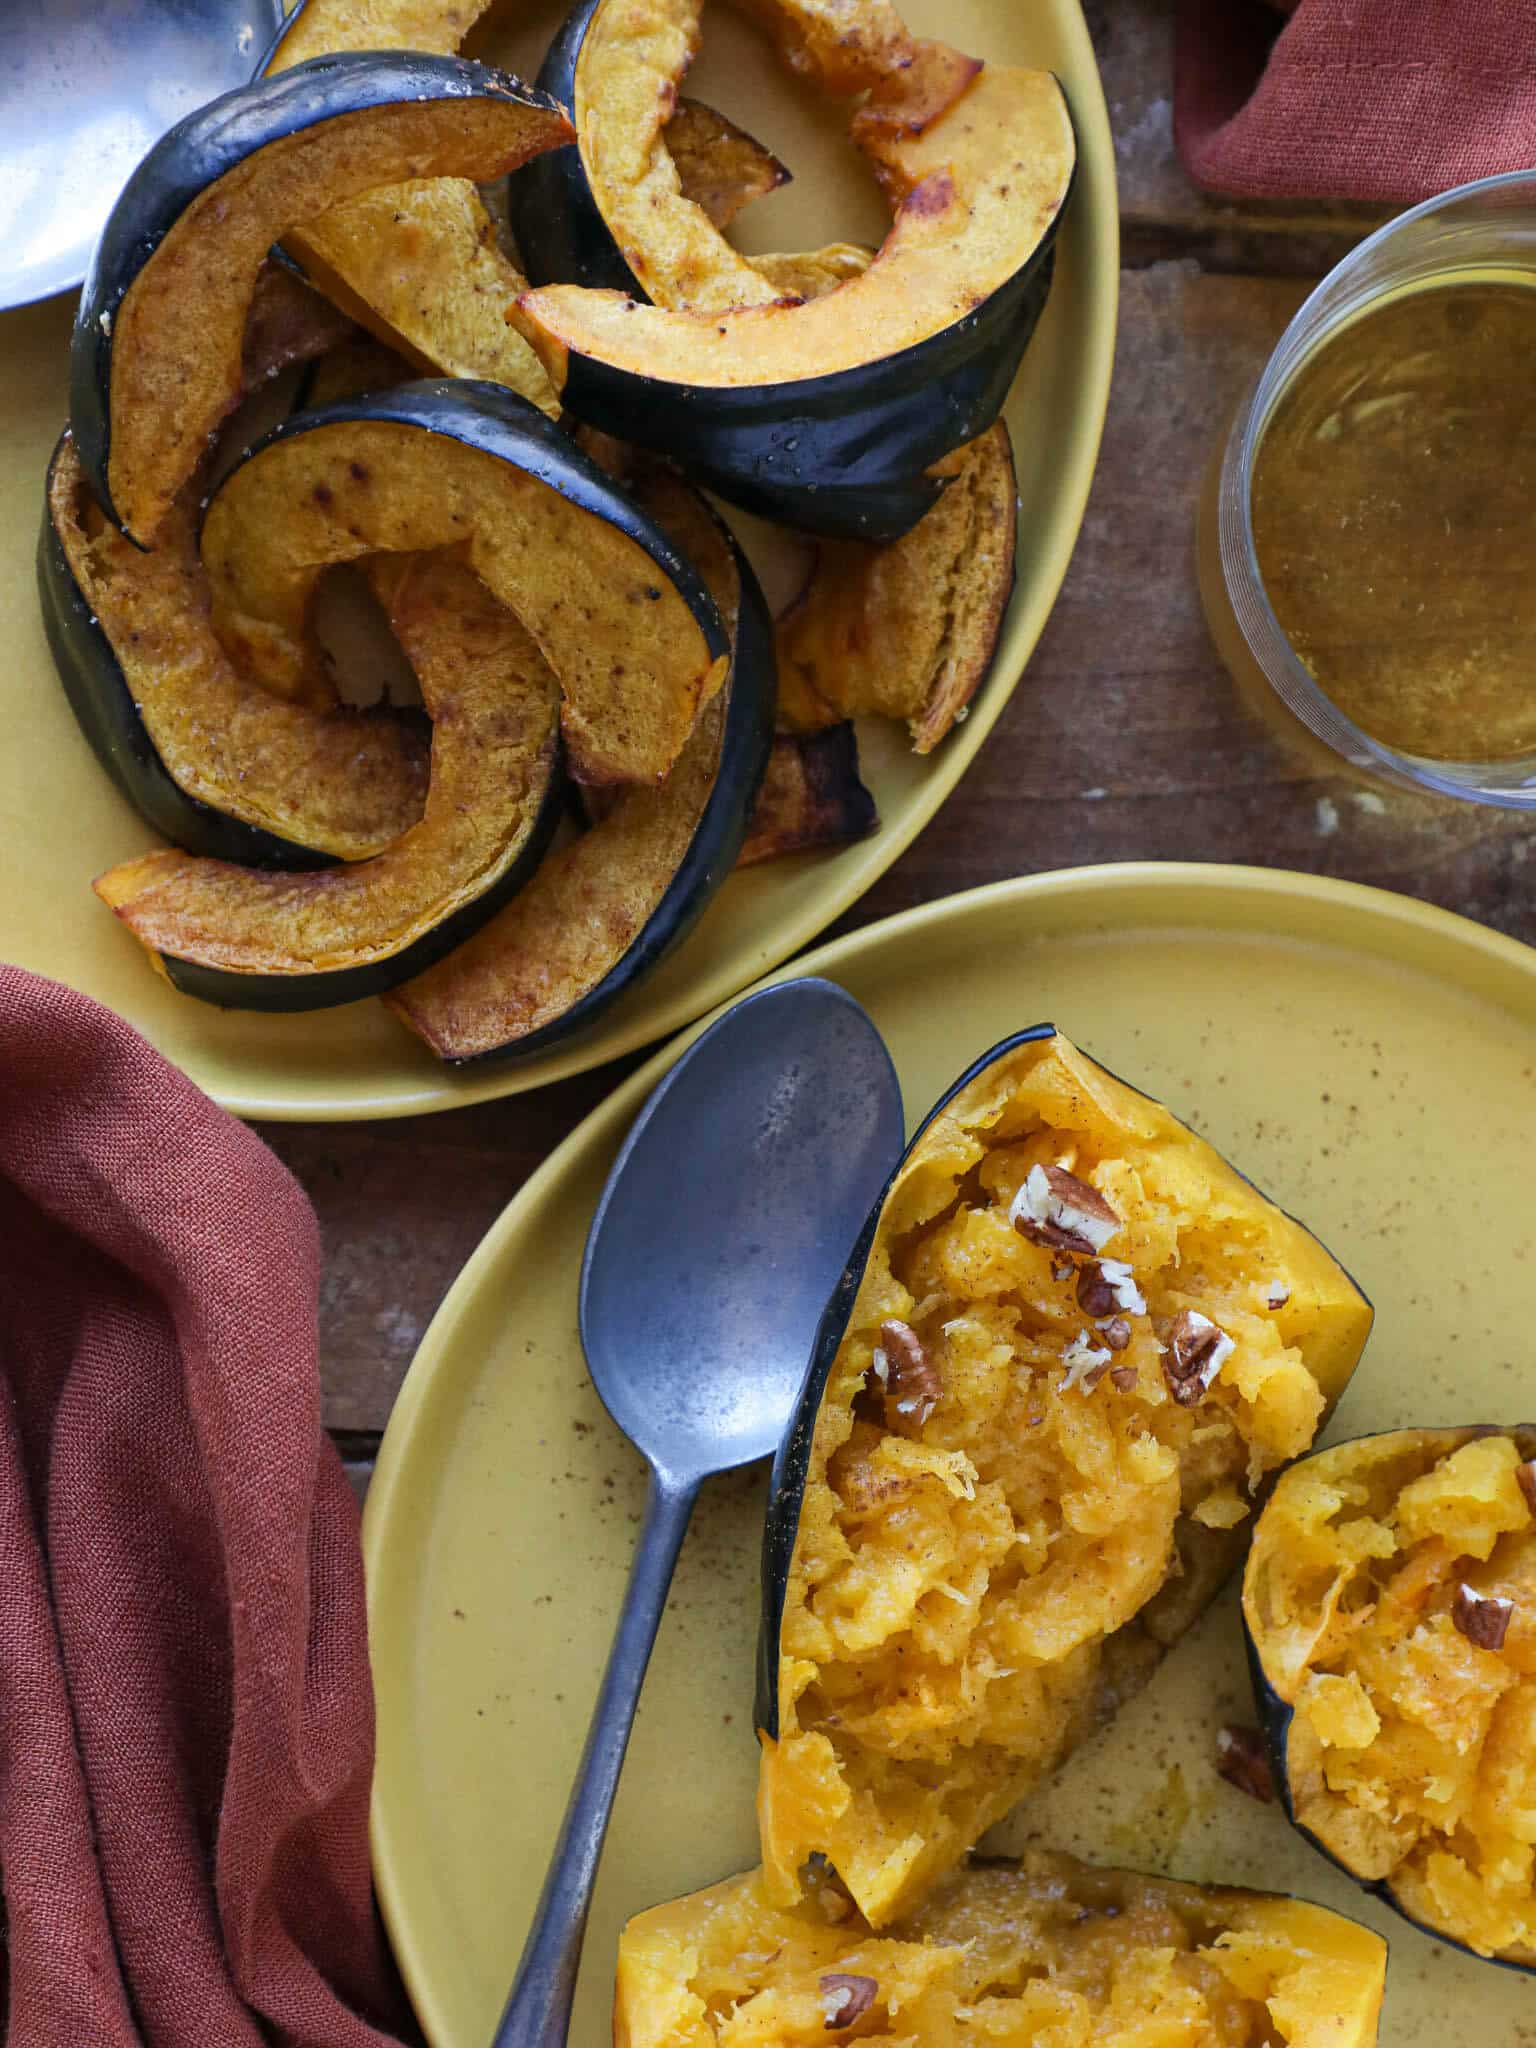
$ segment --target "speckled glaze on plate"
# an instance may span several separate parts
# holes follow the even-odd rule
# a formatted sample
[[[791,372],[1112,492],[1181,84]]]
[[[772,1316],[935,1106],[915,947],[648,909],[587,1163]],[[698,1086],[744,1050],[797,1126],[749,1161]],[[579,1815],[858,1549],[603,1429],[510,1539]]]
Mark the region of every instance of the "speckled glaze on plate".
[[[11,738],[0,754],[0,817],[6,837],[6,887],[0,899],[0,955],[89,992],[128,1018],[211,1094],[243,1116],[300,1120],[379,1118],[447,1109],[515,1093],[587,1069],[677,1030],[805,945],[875,882],[951,793],[1017,684],[1058,592],[1082,519],[1107,402],[1118,293],[1118,226],[1113,147],[1093,50],[1077,0],[909,0],[910,23],[994,60],[1047,66],[1061,76],[1071,103],[1081,153],[1074,196],[1060,235],[1053,292],[1009,402],[1023,508],[1018,582],[993,671],[967,718],[926,761],[914,758],[900,729],[872,720],[860,731],[864,771],[883,815],[879,832],[843,852],[794,856],[732,877],[684,945],[586,1035],[521,1064],[447,1071],[374,1000],[292,1018],[214,1009],[173,992],[88,887],[94,874],[157,843],[96,764],[68,713],[43,637],[32,578],[45,468],[66,409],[65,372],[73,299],[0,316],[0,446],[0,610],[10,635],[0,673],[0,715]],[[798,95],[758,35],[728,8],[711,8],[705,49],[689,76],[689,91],[737,115],[789,164],[795,179],[742,216],[739,239],[751,250],[813,246],[832,239],[879,240],[889,217],[834,108]],[[565,0],[522,0],[497,11],[509,24],[473,34],[466,49],[531,77],[566,9]],[[789,595],[803,575],[803,554],[745,517],[737,523],[776,603]]]
[[[1048,1018],[1113,1070],[1159,1097],[1324,1238],[1377,1304],[1376,1330],[1330,1434],[1527,1412],[1536,1366],[1530,1353],[1531,1153],[1536,1134],[1536,952],[1451,915],[1383,892],[1280,871],[1138,863],[1026,878],[929,905],[816,950],[794,968],[836,979],[868,1007],[892,1047],[912,1123],[972,1058],[1006,1034]],[[386,1434],[365,1523],[380,1738],[373,1825],[377,1879],[396,1948],[433,2048],[482,2048],[505,1993],[560,1816],[626,1571],[643,1490],[641,1462],[616,1435],[585,1378],[576,1329],[576,1282],[587,1223],[617,1144],[682,1039],[629,1079],[559,1149],[510,1205],[457,1281],[423,1341]],[[1384,2048],[1515,2048],[1530,2003],[1524,1980],[1444,1949],[1369,1901],[1290,1830],[1277,1808],[1258,1807],[1215,1775],[1214,1736],[1222,1721],[1253,1719],[1233,1586],[1111,1728],[991,1840],[1007,1848],[1030,1840],[1185,1878],[1291,1890],[1371,1922],[1392,1942]],[[638,1721],[589,1932],[572,2048],[606,2043],[615,1939],[625,1916],[754,1862],[752,1695],[763,1484],[755,1473],[707,1492],[684,1556]]]

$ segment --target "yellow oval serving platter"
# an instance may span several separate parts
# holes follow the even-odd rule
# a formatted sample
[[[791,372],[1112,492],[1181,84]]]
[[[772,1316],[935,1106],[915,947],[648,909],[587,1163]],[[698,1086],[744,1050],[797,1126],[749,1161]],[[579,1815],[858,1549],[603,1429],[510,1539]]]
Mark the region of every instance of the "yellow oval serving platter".
[[[91,877],[157,842],[97,766],[68,712],[45,644],[32,581],[45,463],[66,411],[65,370],[73,297],[0,316],[0,446],[0,610],[10,638],[0,673],[0,711],[9,739],[0,754],[0,826],[7,848],[0,912],[0,956],[85,990],[125,1016],[217,1099],[243,1116],[301,1120],[370,1118],[421,1113],[507,1095],[586,1069],[671,1033],[789,956],[855,901],[904,849],[955,787],[1018,682],[1057,594],[1081,523],[1107,402],[1118,290],[1118,238],[1113,147],[1091,43],[1076,0],[911,0],[910,23],[994,59],[1050,67],[1064,80],[1078,131],[1081,161],[1070,214],[1062,230],[1053,292],[1010,401],[1022,505],[1019,581],[992,673],[963,724],[926,761],[913,757],[901,731],[871,721],[859,734],[865,774],[883,821],[875,836],[839,853],[794,856],[732,877],[685,945],[586,1036],[521,1065],[447,1072],[374,1001],[291,1018],[218,1010],[177,995],[151,972],[134,941],[90,892]],[[758,37],[726,8],[715,7],[689,89],[742,119],[790,164],[795,180],[747,212],[742,240],[751,249],[809,246],[835,237],[878,239],[884,215],[872,181],[859,169],[833,111],[798,98]],[[565,8],[555,0],[502,9],[512,26],[475,37],[469,49],[531,76]],[[764,573],[786,595],[783,556]]]
[[[1132,1083],[1156,1094],[1325,1239],[1376,1302],[1377,1329],[1332,1427],[1336,1437],[1418,1422],[1520,1419],[1529,1413],[1532,1085],[1536,1064],[1536,952],[1441,910],[1350,884],[1257,869],[1136,863],[1024,878],[929,905],[822,947],[790,969],[831,976],[866,1005],[891,1044],[912,1122],[970,1060],[1004,1035],[1047,1018]],[[586,1378],[577,1333],[575,1292],[586,1230],[606,1172],[630,1121],[685,1039],[637,1071],[547,1160],[484,1240],[430,1326],[391,1419],[367,1505],[365,1536],[380,1737],[373,1820],[376,1876],[396,1949],[433,2048],[483,2048],[505,1995],[556,1832],[621,1595],[643,1494],[643,1465],[609,1422]],[[1232,1589],[1166,1662],[1150,1688],[995,1837],[1191,1878],[1289,1890],[1372,1922],[1392,1943],[1383,2048],[1487,2048],[1520,2039],[1526,1980],[1446,1950],[1365,1899],[1285,1824],[1216,1776],[1214,1739],[1223,1721],[1253,1719]],[[763,1474],[722,1482],[706,1495],[686,1548],[639,1716],[590,1925],[572,2048],[605,2048],[617,1931],[628,1914],[754,1862],[752,1680]]]

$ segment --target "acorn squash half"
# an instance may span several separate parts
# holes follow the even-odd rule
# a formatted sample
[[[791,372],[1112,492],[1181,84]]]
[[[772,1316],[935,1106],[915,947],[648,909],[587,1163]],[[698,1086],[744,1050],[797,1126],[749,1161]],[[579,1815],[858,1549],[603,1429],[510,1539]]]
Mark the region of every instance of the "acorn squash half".
[[[150,825],[187,852],[258,866],[309,869],[332,859],[361,860],[381,851],[419,820],[428,782],[428,740],[423,720],[384,709],[323,711],[276,697],[237,668],[212,630],[207,579],[197,552],[195,483],[181,495],[159,530],[155,550],[143,553],[104,519],[92,496],[71,437],[64,435],[50,463],[38,555],[38,583],[43,624],[63,686],[82,733],[117,786]]]
[[[585,179],[631,271],[654,300],[670,277],[683,279],[679,305],[643,304],[630,292],[555,283],[523,295],[513,316],[539,352],[566,408],[593,424],[667,453],[726,495],[809,530],[890,538],[932,503],[938,484],[919,490],[923,473],[996,419],[1047,294],[1055,234],[1075,170],[1075,141],[1064,95],[1052,75],[1017,67],[976,68],[942,46],[897,40],[910,69],[882,46],[866,68],[891,91],[866,93],[854,133],[874,161],[896,211],[892,229],[870,265],[836,289],[802,302],[752,266],[678,190],[655,137],[696,31],[697,0],[584,0],[584,39],[575,65],[574,121]],[[939,80],[926,102],[915,85],[909,119],[894,118],[903,81]],[[788,6],[761,9],[786,43]],[[667,52],[648,72],[634,50]],[[546,175],[555,180],[574,160],[570,148]],[[829,63],[814,74],[822,85],[842,75]]]
[[[456,58],[395,52],[324,57],[226,94],[181,120],[147,153],[129,179],[102,233],[83,292],[70,351],[71,424],[86,475],[104,512],[141,544],[149,543],[240,391],[240,354],[247,309],[268,249],[293,225],[386,184],[421,176],[494,177],[569,137],[569,123],[552,101],[508,76]]]
[[[1335,1864],[1425,1932],[1479,1956],[1525,1970],[1536,1969],[1536,1896],[1532,1846],[1536,1817],[1536,1426],[1403,1429],[1334,1445],[1301,1461],[1282,1476],[1258,1522],[1244,1576],[1243,1611],[1256,1696],[1277,1787],[1292,1821]]]
[[[787,1905],[800,1896],[807,1859],[825,1855],[872,1926],[899,1916],[1130,1694],[1207,1605],[1234,1561],[1265,1477],[1306,1449],[1357,1363],[1371,1323],[1370,1305],[1329,1253],[1165,1108],[1116,1079],[1046,1025],[1003,1042],[963,1075],[924,1122],[864,1232],[821,1323],[799,1403],[774,1468],[766,1526],[759,1693],[759,1822],[769,1895]]]
[[[214,629],[243,665],[280,694],[302,697],[332,693],[306,622],[313,591],[327,566],[378,551],[418,551],[466,541],[470,565],[526,626],[561,682],[563,731],[573,773],[582,781],[657,783],[666,773],[729,667],[729,644],[714,603],[690,563],[626,494],[533,406],[495,385],[446,380],[406,384],[293,416],[247,454],[216,489],[205,516],[200,547],[210,582]]]
[[[98,877],[96,891],[183,992],[224,1006],[289,1011],[327,1006],[378,993],[445,954],[522,885],[542,855],[564,806],[558,764],[559,686],[528,632],[466,566],[462,550],[444,549],[430,555],[376,555],[364,567],[396,636],[414,666],[433,725],[430,783],[421,820],[375,858],[306,874],[275,874],[168,850],[147,853]]]
[[[514,1060],[532,1055],[589,1027],[688,933],[734,865],[747,831],[773,738],[774,674],[772,626],[757,580],[729,530],[698,494],[660,469],[634,482],[637,498],[696,564],[732,634],[730,681],[705,708],[674,767],[660,786],[605,793],[601,813],[580,837],[551,853],[520,895],[478,933],[435,967],[392,993],[387,1004],[440,1057],[453,1063]]]
[[[834,1882],[824,1881],[797,1907],[775,1907],[757,1873],[748,1873],[635,1916],[620,1934],[614,2025],[615,2048],[804,2048],[847,2040],[924,2048],[1079,2048],[1272,2048],[1374,2048],[1388,1960],[1383,1939],[1339,1914],[1299,1900],[1094,1867],[1040,1850],[1013,1863],[977,1863],[948,1877],[921,1910],[880,1934],[869,1929]]]

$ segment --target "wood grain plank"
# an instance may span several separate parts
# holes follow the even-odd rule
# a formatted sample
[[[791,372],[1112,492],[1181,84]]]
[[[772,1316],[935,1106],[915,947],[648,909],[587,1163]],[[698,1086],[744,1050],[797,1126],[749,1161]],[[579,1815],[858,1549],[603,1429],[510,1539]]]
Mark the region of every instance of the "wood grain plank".
[[[1207,859],[1292,867],[1395,887],[1536,941],[1536,835],[1518,816],[1370,788],[1297,755],[1244,712],[1206,634],[1194,574],[1194,516],[1202,472],[1230,413],[1259,370],[1305,287],[1284,279],[1211,275],[1187,259],[1124,274],[1118,360],[1104,447],[1082,536],[1060,600],[1024,679],[975,766],[918,842],[842,923],[841,930],[978,883],[1052,867],[1134,858]],[[634,1061],[531,1095],[433,1118],[375,1125],[269,1128],[266,1135],[312,1194],[327,1253],[321,1313],[326,1423],[343,1432],[380,1430],[415,1345],[447,1287],[495,1215],[556,1143]]]

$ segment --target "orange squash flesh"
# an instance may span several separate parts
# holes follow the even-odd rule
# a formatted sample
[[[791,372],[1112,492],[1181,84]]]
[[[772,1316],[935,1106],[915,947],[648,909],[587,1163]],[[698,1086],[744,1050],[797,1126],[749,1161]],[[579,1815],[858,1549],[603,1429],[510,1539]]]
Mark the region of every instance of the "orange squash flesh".
[[[792,174],[762,143],[708,105],[682,98],[661,134],[675,165],[681,190],[700,207],[715,227],[723,229],[754,200],[765,196],[789,181]]]
[[[515,316],[541,356],[556,388],[564,387],[570,354],[588,355],[620,369],[665,382],[717,388],[790,384],[891,357],[964,318],[1024,267],[1054,221],[1069,186],[1075,155],[1071,123],[1060,87],[1051,75],[1016,67],[987,68],[949,109],[916,134],[904,131],[889,142],[886,161],[898,197],[895,223],[872,264],[837,290],[803,304],[770,302],[724,304],[700,312],[639,305],[622,294],[556,285],[522,295]]]
[[[1292,1817],[1329,1854],[1415,1921],[1486,1956],[1536,1966],[1536,1552],[1536,1429],[1408,1429],[1334,1446],[1284,1474],[1258,1524],[1244,1582],[1244,1616],[1267,1696],[1292,1711],[1281,1733],[1281,1762]]]
[[[794,1902],[812,1856],[826,1856],[872,1926],[900,1916],[1137,1687],[1207,1604],[1232,1564],[1264,1476],[1305,1450],[1356,1364],[1371,1323],[1371,1308],[1327,1251],[1163,1107],[1116,1080],[1059,1035],[1020,1044],[983,1065],[920,1137],[892,1184],[818,1408],[776,1644],[777,1731],[763,1736],[758,1807],[766,1880],[776,1902]],[[1119,1219],[1099,1256],[1044,1242],[1024,1203],[1052,1170],[1087,1183]],[[933,1399],[903,1408],[885,1332],[894,1318],[926,1353]],[[1175,1386],[1186,1317],[1214,1324],[1212,1376]],[[1121,1298],[1101,1304],[1094,1290],[1113,1278]]]
[[[890,2048],[1272,2048],[1374,2048],[1384,1985],[1387,1946],[1377,1935],[1319,1906],[1269,1895],[1191,1885],[1094,1867],[1040,1851],[1013,1865],[974,1866],[948,1878],[921,1912],[882,1934],[872,1932],[830,1883],[795,1909],[774,1908],[755,1872],[648,1911],[627,1924],[619,1945],[614,2033],[616,2048],[803,2048],[845,2041],[884,2043]]]
[[[433,726],[431,779],[421,820],[373,859],[301,874],[275,874],[173,851],[152,852],[112,869],[96,880],[97,893],[151,953],[234,974],[302,977],[377,964],[401,953],[493,890],[514,866],[544,812],[558,749],[558,685],[531,638],[450,549],[430,556],[375,556],[367,570],[393,630],[414,667]]]

